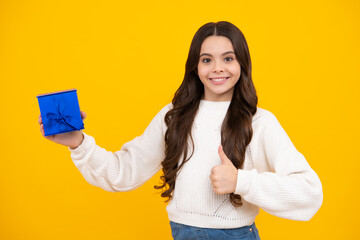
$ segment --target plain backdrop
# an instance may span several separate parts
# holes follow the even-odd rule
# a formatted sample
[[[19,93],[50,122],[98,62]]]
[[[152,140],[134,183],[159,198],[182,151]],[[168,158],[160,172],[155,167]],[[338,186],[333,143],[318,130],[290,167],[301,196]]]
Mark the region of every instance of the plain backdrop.
[[[113,0],[97,1],[41,1],[37,0],[11,1],[1,0],[0,5],[0,127],[0,239],[9,240],[32,239],[172,239],[164,200],[153,186],[160,183],[160,172],[138,189],[130,192],[111,193],[88,184],[72,162],[68,148],[48,141],[41,135],[37,121],[40,114],[36,94],[76,88],[81,109],[87,113],[84,132],[94,137],[98,145],[112,152],[119,150],[123,144],[141,134],[160,109],[171,101],[183,78],[186,60],[192,38],[198,28],[207,22],[225,20],[234,23],[244,34],[248,43],[253,66],[253,79],[259,99],[259,106],[273,112],[293,142],[319,176],[323,184],[324,202],[317,214],[308,222],[293,221],[276,217],[262,211],[255,220],[261,237],[266,240],[311,239],[354,239],[359,236],[358,217],[360,210],[358,202],[360,173],[359,145],[360,35],[360,1],[343,0],[297,1],[274,0],[244,1],[117,1]]]

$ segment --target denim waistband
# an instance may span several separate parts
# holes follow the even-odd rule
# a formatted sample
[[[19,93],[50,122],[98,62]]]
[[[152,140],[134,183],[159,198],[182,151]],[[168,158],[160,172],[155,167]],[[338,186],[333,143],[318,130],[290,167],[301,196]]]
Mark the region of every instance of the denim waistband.
[[[260,238],[256,227],[255,222],[249,226],[245,226],[237,228],[221,229],[207,228],[203,228],[192,226],[187,225],[170,221],[170,224],[173,238],[176,240],[195,239],[201,240],[204,239],[214,239],[218,240],[223,239],[228,239],[251,240],[259,240]]]

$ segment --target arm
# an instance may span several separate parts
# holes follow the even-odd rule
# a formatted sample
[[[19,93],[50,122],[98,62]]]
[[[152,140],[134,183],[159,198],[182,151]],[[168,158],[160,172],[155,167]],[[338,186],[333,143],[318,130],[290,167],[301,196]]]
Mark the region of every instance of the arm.
[[[157,172],[161,169],[161,162],[164,158],[164,150],[165,146],[164,139],[164,134],[166,130],[166,125],[164,121],[164,117],[170,106],[170,104],[162,109],[154,118],[148,126],[142,135],[124,144],[120,150],[114,153],[106,150],[96,145],[94,138],[84,133],[84,139],[80,146],[75,149],[68,148],[71,152],[71,157],[75,165],[87,181],[91,184],[112,192],[119,191],[130,191],[140,186],[153,176]]]
[[[235,193],[240,195],[247,201],[262,208],[265,211],[279,217],[295,220],[310,220],[315,214],[321,206],[323,199],[322,186],[320,180],[317,175],[311,168],[302,154],[297,150],[280,124],[277,120],[274,115],[266,116],[267,119],[259,137],[259,147],[256,155],[254,156],[255,164],[268,165],[270,168],[268,172],[259,172],[255,169],[249,170],[238,170],[238,176],[236,189]]]

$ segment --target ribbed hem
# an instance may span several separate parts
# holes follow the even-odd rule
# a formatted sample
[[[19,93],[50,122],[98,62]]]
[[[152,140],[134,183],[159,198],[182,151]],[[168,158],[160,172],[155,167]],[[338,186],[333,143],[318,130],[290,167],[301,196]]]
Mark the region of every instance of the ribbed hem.
[[[238,219],[226,219],[222,217],[213,216],[209,215],[204,215],[193,213],[189,213],[181,212],[177,211],[175,215],[168,211],[169,220],[174,222],[192,226],[203,228],[218,228],[216,229],[223,228],[221,229],[236,228],[251,225],[254,221],[259,212],[259,208],[256,208],[254,213],[251,214]]]
[[[82,142],[77,148],[73,149],[72,150],[69,146],[68,148],[71,153],[72,157],[76,158],[77,159],[82,157],[93,147],[91,146],[95,144],[95,142],[94,138],[90,136],[83,132],[82,131],[84,138]]]
[[[238,171],[238,175],[236,189],[234,193],[242,196],[247,195],[251,188],[251,186],[255,180],[257,172],[256,169],[248,170],[243,170],[239,169]]]

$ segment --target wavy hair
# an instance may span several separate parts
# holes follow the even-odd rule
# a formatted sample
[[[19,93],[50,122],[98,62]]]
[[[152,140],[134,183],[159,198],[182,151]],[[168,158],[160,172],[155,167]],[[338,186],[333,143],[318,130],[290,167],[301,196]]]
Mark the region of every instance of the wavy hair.
[[[168,199],[165,202],[170,200],[174,191],[177,173],[182,167],[193,155],[193,151],[188,155],[188,140],[191,139],[192,149],[194,149],[194,142],[191,133],[192,125],[200,103],[204,93],[204,87],[197,73],[197,69],[201,47],[204,40],[210,36],[223,36],[228,38],[231,42],[233,46],[236,58],[240,65],[241,69],[241,74],[239,80],[235,85],[233,95],[225,117],[221,127],[221,142],[224,151],[237,169],[241,169],[245,158],[246,147],[250,142],[253,134],[252,125],[252,116],[256,113],[258,100],[252,80],[251,72],[252,66],[248,46],[245,38],[241,31],[232,23],[224,21],[218,22],[210,22],[200,27],[193,37],[188,55],[183,82],[177,90],[172,101],[173,108],[167,112],[164,119],[167,126],[165,137],[165,157],[161,164],[163,172],[161,179],[164,182],[159,186],[154,186],[155,189],[163,189],[161,196]],[[230,198],[231,203],[236,207],[242,206],[241,196],[231,193]],[[182,163],[178,165],[180,158],[182,158]]]

